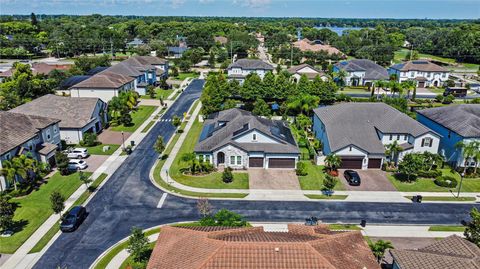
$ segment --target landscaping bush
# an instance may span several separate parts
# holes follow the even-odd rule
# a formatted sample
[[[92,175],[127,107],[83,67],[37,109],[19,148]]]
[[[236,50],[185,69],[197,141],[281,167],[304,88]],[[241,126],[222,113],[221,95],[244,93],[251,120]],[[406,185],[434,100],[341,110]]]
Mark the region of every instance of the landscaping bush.
[[[226,168],[225,169],[222,174],[222,179],[224,183],[231,183],[233,181],[233,177],[232,168],[228,167]]]
[[[433,170],[427,171],[421,170],[418,172],[418,176],[420,177],[427,178],[436,178],[442,176],[442,172],[439,170]]]
[[[97,145],[98,141],[97,140],[97,135],[94,133],[85,133],[83,136],[83,140],[78,143],[82,146],[84,146],[91,147]]]
[[[450,176],[438,176],[434,181],[435,184],[442,187],[453,188],[455,188],[456,187],[458,183],[456,179]]]
[[[305,163],[301,162],[299,162],[297,163],[296,174],[298,176],[306,176],[308,174],[306,170],[306,166]]]

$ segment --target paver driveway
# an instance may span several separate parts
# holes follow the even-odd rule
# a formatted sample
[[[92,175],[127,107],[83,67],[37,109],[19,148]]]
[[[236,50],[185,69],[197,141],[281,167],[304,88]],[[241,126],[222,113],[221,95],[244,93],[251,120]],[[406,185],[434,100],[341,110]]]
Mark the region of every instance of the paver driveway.
[[[98,136],[98,140],[103,144],[114,144],[121,145],[123,141],[121,132],[111,131],[107,129],[108,130],[103,130]],[[130,137],[132,133],[128,132],[124,132],[124,139],[127,140],[129,136]]]
[[[85,161],[87,162],[88,166],[85,170],[85,171],[90,172],[94,172],[107,160],[110,155],[90,155]]]
[[[361,186],[350,186],[346,180],[343,174],[345,170],[340,168],[339,173],[339,177],[343,185],[345,186],[346,190],[359,191],[396,191],[396,189],[388,179],[385,171],[375,169],[369,170],[354,170],[360,175],[361,181]]]
[[[296,175],[294,170],[290,169],[256,169],[250,168],[248,171],[249,177],[249,181],[250,189],[261,189],[284,190],[300,190],[300,186]]]

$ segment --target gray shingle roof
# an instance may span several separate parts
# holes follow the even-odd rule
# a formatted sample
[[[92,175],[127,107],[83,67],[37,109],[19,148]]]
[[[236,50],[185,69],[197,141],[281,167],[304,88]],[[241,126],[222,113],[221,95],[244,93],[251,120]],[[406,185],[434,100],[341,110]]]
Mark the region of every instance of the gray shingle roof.
[[[480,249],[472,243],[456,235],[452,235],[433,244],[417,250],[389,250],[398,265],[403,269],[428,269],[432,268],[441,269],[449,269],[480,268]]]
[[[1,128],[0,135],[0,155],[1,155],[24,143],[33,138],[43,129],[60,121],[59,120],[35,115],[26,115],[4,111],[0,111],[0,124]]]
[[[266,70],[271,70],[275,69],[269,64],[257,59],[240,59],[235,62],[229,65],[228,69],[235,68],[239,68],[251,70],[259,70],[257,69]]]
[[[452,105],[441,107],[427,109],[418,111],[416,112],[464,137],[480,137],[480,104],[461,104],[459,105]]]
[[[315,113],[325,125],[331,151],[334,152],[353,144],[371,154],[384,154],[385,149],[378,136],[376,130],[386,133],[401,134],[410,134],[415,137],[419,136],[428,132],[434,132],[429,129],[405,114],[384,103],[344,103],[344,104],[322,107],[313,110]]]
[[[413,71],[434,72],[448,72],[448,70],[436,64],[430,62],[426,60],[416,60],[412,61],[407,62],[394,65],[389,68],[401,71]]]
[[[204,126],[198,142],[195,147],[195,152],[210,152],[228,144],[231,144],[248,152],[284,153],[289,153],[298,154],[299,150],[289,128],[285,126],[283,121],[277,121],[261,118],[254,115],[247,111],[235,108],[211,114],[208,119],[204,122]],[[264,143],[239,143],[233,140],[234,137],[247,133],[252,130],[256,130],[278,141],[278,144]],[[218,124],[224,122],[224,127]]]
[[[52,118],[60,120],[59,127],[62,128],[82,128],[93,120],[92,117],[98,102],[103,102],[98,98],[82,97],[74,98],[58,96],[50,94],[47,94],[30,102],[17,107],[9,111],[12,112],[28,115],[35,115]]]
[[[352,59],[352,60],[341,62],[334,65],[339,68],[343,69],[348,72],[365,71],[365,75],[364,79],[371,80],[384,80],[389,78],[388,72],[386,69],[372,61],[367,59]]]

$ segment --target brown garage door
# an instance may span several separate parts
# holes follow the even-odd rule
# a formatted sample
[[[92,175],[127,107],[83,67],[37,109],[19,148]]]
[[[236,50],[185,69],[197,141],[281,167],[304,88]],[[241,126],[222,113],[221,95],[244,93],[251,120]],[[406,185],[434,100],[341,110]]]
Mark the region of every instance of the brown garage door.
[[[249,167],[263,167],[264,159],[259,157],[250,157],[249,160]]]
[[[381,168],[381,163],[382,159],[376,159],[370,158],[368,162],[368,168],[378,169]]]
[[[291,158],[269,158],[269,168],[295,168],[295,159]]]
[[[341,158],[342,162],[340,168],[343,169],[361,169],[362,167],[363,158],[347,157],[343,157]]]

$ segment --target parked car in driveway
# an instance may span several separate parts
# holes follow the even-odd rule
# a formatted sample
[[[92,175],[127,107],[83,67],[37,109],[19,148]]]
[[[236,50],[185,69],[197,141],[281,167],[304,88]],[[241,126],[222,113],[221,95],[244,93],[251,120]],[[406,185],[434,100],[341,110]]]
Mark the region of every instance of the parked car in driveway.
[[[352,170],[345,170],[344,175],[345,178],[349,184],[355,186],[359,186],[361,183],[361,179],[359,175],[356,171]]]
[[[73,159],[80,159],[85,158],[89,156],[88,150],[85,148],[75,148],[73,149],[67,150],[67,157]]]
[[[73,231],[78,228],[78,227],[83,221],[86,217],[87,213],[85,207],[81,206],[75,206],[64,216],[60,225],[60,230],[63,232],[68,232]]]
[[[68,165],[68,169],[72,171],[78,170],[82,170],[87,168],[88,167],[87,163],[83,160],[77,159],[70,159]]]

